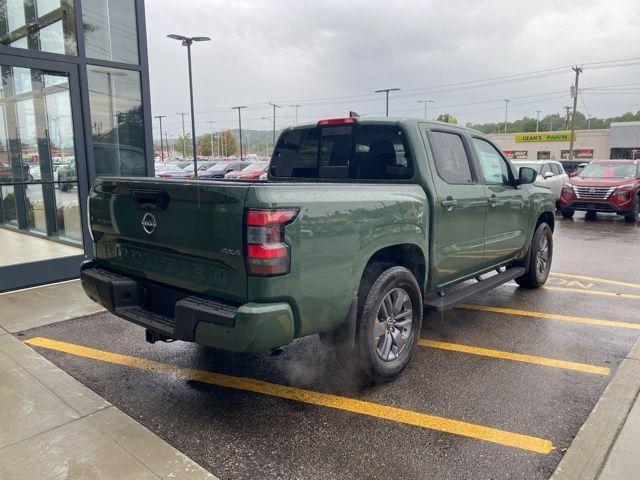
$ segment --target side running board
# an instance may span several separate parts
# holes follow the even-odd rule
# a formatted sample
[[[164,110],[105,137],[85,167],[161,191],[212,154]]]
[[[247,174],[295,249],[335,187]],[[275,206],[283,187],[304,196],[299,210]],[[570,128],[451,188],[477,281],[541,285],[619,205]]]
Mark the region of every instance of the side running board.
[[[489,291],[524,274],[527,270],[523,267],[513,267],[485,279],[479,279],[477,283],[449,291],[440,292],[434,295],[431,295],[426,298],[424,304],[438,310],[445,310],[450,309],[457,304],[462,302],[473,296]]]

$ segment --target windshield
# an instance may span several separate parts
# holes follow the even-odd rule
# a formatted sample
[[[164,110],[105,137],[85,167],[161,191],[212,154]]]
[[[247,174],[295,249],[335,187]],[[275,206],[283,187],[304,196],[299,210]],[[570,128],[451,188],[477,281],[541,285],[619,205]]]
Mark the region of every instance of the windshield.
[[[267,161],[264,161],[260,162],[256,162],[249,165],[242,169],[241,171],[246,172],[265,170],[267,167],[269,162]]]
[[[535,162],[513,162],[514,166],[518,168],[523,167],[528,167],[534,169],[537,173],[541,173],[540,172],[542,165],[542,164]]]
[[[633,178],[636,174],[636,165],[632,163],[618,163],[613,162],[609,163],[592,163],[586,166],[579,175],[582,178]]]

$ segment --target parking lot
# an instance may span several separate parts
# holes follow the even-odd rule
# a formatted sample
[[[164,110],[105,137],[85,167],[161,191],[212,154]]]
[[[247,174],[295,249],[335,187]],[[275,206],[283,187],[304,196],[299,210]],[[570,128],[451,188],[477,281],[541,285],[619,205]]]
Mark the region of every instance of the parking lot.
[[[618,366],[640,333],[640,274],[632,259],[640,258],[640,226],[630,226],[618,217],[601,215],[594,222],[577,213],[573,220],[556,219],[555,246],[552,274],[545,288],[533,291],[521,290],[512,282],[445,313],[426,313],[420,350],[400,379],[388,385],[361,387],[315,336],[298,340],[277,356],[228,354],[181,342],[146,344],[143,329],[105,313],[22,332],[19,337],[66,371],[220,478],[240,479],[277,478],[548,478],[593,408]]]

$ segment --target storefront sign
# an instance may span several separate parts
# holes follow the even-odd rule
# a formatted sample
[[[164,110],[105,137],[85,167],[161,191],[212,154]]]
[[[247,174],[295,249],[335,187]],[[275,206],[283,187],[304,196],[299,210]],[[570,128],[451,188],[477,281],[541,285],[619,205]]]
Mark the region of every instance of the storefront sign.
[[[574,149],[574,159],[593,159],[593,149]],[[570,159],[570,150],[561,150],[561,159]]]
[[[571,137],[571,133],[564,131],[559,131],[557,132],[529,133],[519,134],[515,135],[515,141],[519,143],[534,142],[540,142],[563,141],[570,141]]]
[[[528,159],[528,151],[526,150],[503,150],[503,152],[507,158],[511,159],[512,160],[524,160]]]

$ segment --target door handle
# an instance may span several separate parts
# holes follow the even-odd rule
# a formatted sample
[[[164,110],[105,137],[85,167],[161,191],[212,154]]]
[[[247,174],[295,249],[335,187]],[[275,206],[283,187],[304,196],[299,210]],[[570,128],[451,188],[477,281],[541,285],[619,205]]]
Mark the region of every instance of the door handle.
[[[454,199],[451,197],[447,197],[447,199],[441,201],[441,205],[447,209],[447,211],[451,211],[452,210],[454,206],[458,204],[458,201]]]
[[[488,198],[488,203],[492,205],[491,206],[495,207],[500,201],[500,200],[495,194]]]

